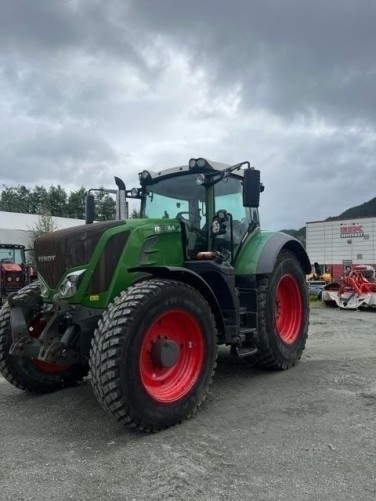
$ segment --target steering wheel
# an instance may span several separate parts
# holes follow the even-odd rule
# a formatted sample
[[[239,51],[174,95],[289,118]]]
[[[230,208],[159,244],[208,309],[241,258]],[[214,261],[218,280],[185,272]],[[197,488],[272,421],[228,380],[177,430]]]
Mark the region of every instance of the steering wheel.
[[[177,213],[176,218],[180,219],[183,222],[188,224],[190,223],[189,219],[190,213],[187,211],[182,211]],[[187,218],[182,215],[188,215],[188,218]]]

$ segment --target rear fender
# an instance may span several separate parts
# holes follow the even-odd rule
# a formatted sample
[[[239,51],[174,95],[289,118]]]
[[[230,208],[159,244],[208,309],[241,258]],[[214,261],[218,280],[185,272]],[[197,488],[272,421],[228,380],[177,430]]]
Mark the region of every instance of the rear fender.
[[[311,271],[311,265],[307,254],[303,246],[299,240],[289,235],[282,232],[265,232],[261,231],[246,242],[240,251],[235,264],[235,269],[237,274],[268,274],[272,272],[275,263],[279,254],[282,250],[288,250],[296,256],[301,265],[303,272],[306,274]]]

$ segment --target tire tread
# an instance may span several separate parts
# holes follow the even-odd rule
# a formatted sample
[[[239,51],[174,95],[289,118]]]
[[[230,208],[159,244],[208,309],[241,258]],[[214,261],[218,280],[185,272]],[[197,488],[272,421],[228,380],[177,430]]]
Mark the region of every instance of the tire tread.
[[[111,308],[104,312],[102,319],[99,323],[93,337],[89,364],[90,368],[90,377],[93,390],[98,400],[106,412],[113,416],[117,421],[128,427],[148,432],[154,432],[171,426],[153,426],[137,417],[125,400],[122,393],[119,367],[121,363],[121,354],[123,342],[123,337],[127,335],[127,329],[135,320],[138,315],[138,311],[146,297],[160,293],[161,287],[165,291],[173,291],[177,283],[193,293],[199,302],[206,301],[197,291],[187,284],[164,279],[151,279],[136,284],[120,294],[113,302]],[[204,392],[201,399],[196,403],[194,409],[179,422],[189,419],[196,413],[206,398],[208,392]],[[210,375],[207,389],[211,385],[216,366],[216,359]],[[213,325],[215,325],[214,317],[211,313]]]

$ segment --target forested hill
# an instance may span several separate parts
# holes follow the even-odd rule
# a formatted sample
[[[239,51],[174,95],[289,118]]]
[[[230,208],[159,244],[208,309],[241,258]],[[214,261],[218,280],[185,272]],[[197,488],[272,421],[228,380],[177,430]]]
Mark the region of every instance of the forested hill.
[[[327,218],[328,221],[339,219],[347,218],[352,219],[350,218],[367,217],[376,217],[376,197],[366,202],[365,202],[357,206],[352,207],[346,210],[338,216],[332,217]]]
[[[326,221],[330,221],[347,218],[350,219],[362,217],[376,217],[376,196],[375,198],[356,206],[350,208],[346,210],[337,216],[332,216],[327,218]],[[292,229],[288,229],[280,230],[299,239],[305,246],[306,238],[306,227],[304,226],[298,230]]]
[[[306,239],[306,227],[304,226],[298,230],[292,229],[285,229],[281,230],[281,231],[290,235],[300,240],[303,244],[305,247]]]

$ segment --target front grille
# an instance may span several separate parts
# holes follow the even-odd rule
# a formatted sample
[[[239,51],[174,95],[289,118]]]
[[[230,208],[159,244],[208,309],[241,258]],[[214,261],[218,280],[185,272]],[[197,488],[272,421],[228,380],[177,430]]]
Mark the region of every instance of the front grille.
[[[124,221],[109,221],[111,222],[97,223],[86,225],[82,225],[49,233],[40,237],[35,241],[34,246],[36,261],[39,273],[50,288],[56,288],[59,281],[66,270],[72,267],[83,265],[88,263],[101,237],[106,230],[124,224]]]
[[[25,284],[25,274],[21,271],[9,271],[2,274],[0,278],[1,290],[1,295],[5,296],[13,292],[18,292]]]
[[[24,285],[25,284],[16,284],[18,285],[4,286],[3,291],[4,291],[4,295],[7,295],[14,292],[18,292]]]
[[[116,268],[130,232],[126,231],[112,236],[107,242],[104,250],[97,264],[88,288],[88,294],[98,294],[107,290],[113,277]]]

